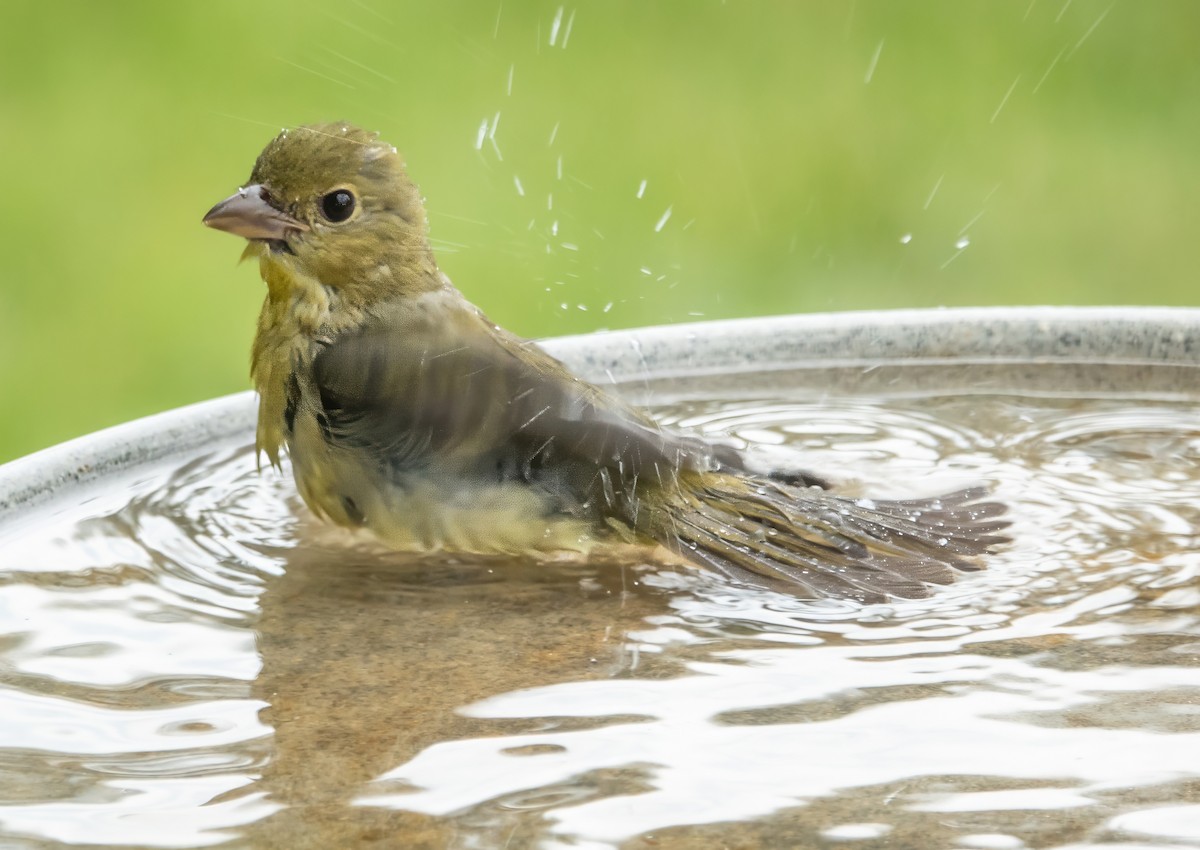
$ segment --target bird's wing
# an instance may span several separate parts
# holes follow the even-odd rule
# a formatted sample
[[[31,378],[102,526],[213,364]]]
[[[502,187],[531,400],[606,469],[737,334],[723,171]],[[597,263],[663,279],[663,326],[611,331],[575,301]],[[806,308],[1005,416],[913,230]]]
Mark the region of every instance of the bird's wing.
[[[384,453],[391,463],[419,465],[431,461],[460,472],[498,456],[511,456],[518,465],[549,457],[574,459],[617,471],[622,479],[661,477],[681,469],[704,470],[741,465],[734,449],[661,429],[651,419],[589,383],[572,376],[565,367],[532,343],[497,329],[473,309],[426,311],[404,310],[341,335],[317,354],[313,364],[314,379],[331,441]]]

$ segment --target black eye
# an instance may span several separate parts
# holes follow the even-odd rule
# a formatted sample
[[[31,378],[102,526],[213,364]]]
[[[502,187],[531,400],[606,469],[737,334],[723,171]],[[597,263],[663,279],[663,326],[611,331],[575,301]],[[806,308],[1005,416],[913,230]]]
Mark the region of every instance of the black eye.
[[[342,222],[348,219],[354,210],[356,203],[355,196],[347,189],[338,189],[328,193],[321,198],[321,209],[324,216],[331,222]]]

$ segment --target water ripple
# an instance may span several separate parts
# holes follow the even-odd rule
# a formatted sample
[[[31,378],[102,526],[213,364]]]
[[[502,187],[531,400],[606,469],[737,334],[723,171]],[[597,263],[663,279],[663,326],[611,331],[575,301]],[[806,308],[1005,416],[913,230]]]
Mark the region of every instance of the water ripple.
[[[1178,824],[1200,780],[1200,425],[1196,404],[993,397],[876,399],[828,397],[807,401],[691,401],[663,412],[669,420],[798,466],[837,475],[851,490],[888,495],[983,481],[1010,507],[1014,540],[978,571],[924,599],[868,606],[747,589],[637,553],[542,562],[400,555],[318,524],[300,507],[288,475],[259,470],[249,448],[208,455],[129,483],[126,497],[85,503],[5,540],[0,565],[0,832],[38,842],[116,846],[347,846],[373,835],[445,847],[614,847],[641,838],[674,847],[734,844],[792,847],[804,836],[875,836],[913,846],[1049,846],[1047,823],[1084,847],[1090,836],[1136,834],[1153,847],[1191,838]]]

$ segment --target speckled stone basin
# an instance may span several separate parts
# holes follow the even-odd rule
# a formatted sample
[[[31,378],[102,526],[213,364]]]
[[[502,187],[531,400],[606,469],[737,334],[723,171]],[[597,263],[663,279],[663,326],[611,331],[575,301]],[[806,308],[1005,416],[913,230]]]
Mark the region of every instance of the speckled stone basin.
[[[1200,309],[1137,307],[1034,307],[882,311],[784,316],[651,327],[546,340],[543,347],[584,376],[633,397],[682,398],[694,387],[736,398],[741,375],[748,371],[786,371],[791,385],[808,383],[841,393],[903,394],[935,388],[940,391],[1086,394],[1169,395],[1195,392],[1193,369],[1200,360]],[[255,413],[254,394],[246,392],[181,408],[98,432],[0,466],[0,522],[9,522],[64,493],[102,487],[105,481],[198,449],[251,440]]]
[[[1195,543],[1200,521],[1200,310],[1008,308],[795,316],[663,327],[551,340],[544,345],[585,376],[652,405],[668,424],[791,451],[873,493],[937,492],[984,481],[1010,510],[1013,542],[928,598],[869,605],[786,597],[656,562],[639,550],[572,559],[406,557],[339,533],[305,513],[289,476],[258,471],[252,449],[255,397],[244,392],[103,431],[0,467],[0,718],[0,836],[30,847],[470,848],[817,847],[857,839],[861,847],[1153,847],[1199,846],[1200,553]]]

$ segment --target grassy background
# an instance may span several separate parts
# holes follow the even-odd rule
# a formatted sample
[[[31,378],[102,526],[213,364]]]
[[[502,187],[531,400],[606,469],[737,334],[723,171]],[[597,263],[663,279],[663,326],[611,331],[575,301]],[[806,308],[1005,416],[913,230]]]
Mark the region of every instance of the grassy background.
[[[1200,4],[1192,0],[964,0],[657,3],[613,0],[571,5],[505,0],[427,3],[200,0],[95,3],[9,2],[0,39],[0,215],[4,264],[0,290],[0,461],[119,421],[247,387],[248,346],[263,288],[232,238],[200,227],[201,214],[245,180],[258,150],[284,125],[343,118],[380,131],[403,151],[428,200],[432,230],[445,271],[495,319],[529,336],[705,318],[880,307],[1038,303],[1195,303],[1200,137]]]

